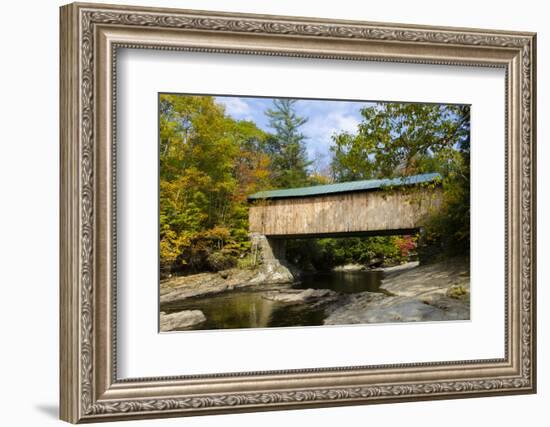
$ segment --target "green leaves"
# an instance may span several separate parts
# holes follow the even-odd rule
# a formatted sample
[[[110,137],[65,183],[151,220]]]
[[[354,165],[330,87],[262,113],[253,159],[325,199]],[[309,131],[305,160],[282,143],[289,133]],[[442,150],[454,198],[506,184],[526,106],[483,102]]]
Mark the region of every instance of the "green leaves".
[[[383,178],[431,172],[440,172],[445,174],[454,154],[469,152],[469,106],[425,104],[379,103],[360,110],[363,117],[356,134],[342,133],[333,136],[334,145],[330,148],[334,156],[331,165],[333,179],[338,182],[361,179]]]
[[[378,103],[360,110],[363,118],[356,134],[342,133],[333,136],[331,171],[333,179],[337,182],[410,175],[433,172],[439,172],[443,177],[443,201],[440,211],[431,218],[426,227],[426,240],[432,246],[437,246],[439,252],[455,254],[469,252],[470,209],[470,107],[465,105],[420,104],[390,103]]]
[[[397,264],[408,259],[416,254],[418,236],[375,236],[371,237],[332,238],[295,240],[289,241],[287,247],[287,258],[301,268],[306,270],[312,267],[320,271],[329,270],[338,265],[353,264],[367,264],[377,259],[387,265]]]
[[[223,107],[215,103],[214,97],[206,96],[160,95],[160,142],[159,152],[160,162],[160,250],[161,264],[181,269],[197,270],[229,265],[227,258],[235,255],[235,248],[241,248],[245,252],[248,238],[248,215],[246,195],[257,191],[259,185],[263,189],[269,186],[269,159],[264,150],[267,135],[252,122],[237,121],[226,115]],[[215,251],[222,251],[223,255],[211,257]]]
[[[308,167],[312,164],[307,158],[304,142],[305,136],[298,130],[308,119],[298,116],[295,111],[295,106],[296,100],[284,99],[275,99],[273,102],[273,108],[267,110],[265,114],[268,118],[270,127],[275,131],[274,135],[270,136],[267,141],[266,149],[270,156],[272,167],[272,177],[271,181],[276,188],[284,188],[299,187],[308,185]]]
[[[231,258],[243,260],[249,252],[247,195],[263,190],[296,187],[337,182],[438,172],[443,176],[443,203],[440,212],[432,218],[426,228],[426,241],[440,249],[466,252],[469,245],[469,214],[470,106],[425,104],[383,103],[372,104],[361,110],[362,120],[355,132],[342,132],[332,136],[330,173],[313,172],[305,150],[305,137],[301,130],[307,119],[296,113],[296,100],[276,99],[266,113],[272,133],[265,132],[250,121],[233,119],[213,97],[163,94],[159,100],[160,218],[160,249],[161,265],[192,271],[231,265]],[[400,259],[412,244],[409,240],[390,237],[375,237],[367,239],[322,240],[318,245],[311,243],[295,246],[295,257],[322,259],[319,265],[351,261],[364,262],[382,255],[389,259]]]

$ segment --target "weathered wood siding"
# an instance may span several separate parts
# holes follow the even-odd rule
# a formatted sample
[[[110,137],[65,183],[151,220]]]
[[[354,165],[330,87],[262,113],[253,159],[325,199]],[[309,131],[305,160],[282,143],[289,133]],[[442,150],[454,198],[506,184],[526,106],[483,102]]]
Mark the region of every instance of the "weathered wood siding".
[[[413,191],[380,191],[345,193],[322,196],[256,201],[249,209],[249,222],[250,232],[260,233],[269,236],[288,236],[311,235],[329,233],[341,233],[387,231],[419,228],[429,213],[440,207],[441,189],[437,188],[420,188]]]

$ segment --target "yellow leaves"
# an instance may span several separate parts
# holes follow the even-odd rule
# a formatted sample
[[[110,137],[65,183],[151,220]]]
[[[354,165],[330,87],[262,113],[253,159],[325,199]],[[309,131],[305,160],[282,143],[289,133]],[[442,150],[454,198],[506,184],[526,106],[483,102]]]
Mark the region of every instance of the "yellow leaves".
[[[269,188],[270,172],[270,160],[263,147],[267,135],[252,122],[237,121],[226,115],[223,108],[211,96],[196,96],[160,94],[160,221],[161,231],[160,252],[161,262],[180,266],[187,263],[189,268],[201,268],[201,259],[227,247],[234,251],[246,252],[246,245],[242,243],[248,239],[248,205],[246,196],[260,189]]]
[[[220,226],[216,225],[216,226],[204,232],[204,237],[208,239],[217,240],[222,240],[220,241],[228,240],[230,237],[230,230],[225,227]]]
[[[328,176],[322,175],[318,173],[313,173],[309,175],[308,180],[311,185],[323,185],[330,184],[330,180]]]
[[[178,235],[175,231],[165,227],[161,234],[161,238],[159,248],[161,264],[173,263],[181,253],[184,247],[187,247],[191,245],[191,240],[186,232]]]

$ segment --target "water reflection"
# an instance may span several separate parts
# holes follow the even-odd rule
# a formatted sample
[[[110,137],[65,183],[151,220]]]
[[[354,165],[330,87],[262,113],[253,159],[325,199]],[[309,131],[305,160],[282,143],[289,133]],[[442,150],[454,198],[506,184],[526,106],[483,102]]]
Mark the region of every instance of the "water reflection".
[[[167,313],[197,309],[203,312],[207,320],[193,329],[228,329],[294,326],[313,326],[322,325],[325,317],[324,308],[311,304],[304,304],[290,305],[265,299],[262,290],[254,289],[230,291],[216,295],[192,298],[177,302],[162,304],[161,310]],[[294,284],[292,288],[305,289],[311,288],[318,289],[329,289],[340,293],[351,294],[365,291],[378,292],[383,273],[378,271],[352,271],[350,272],[340,272],[318,273],[304,276],[300,282]]]
[[[383,271],[334,271],[336,272],[317,273],[304,276],[301,282],[296,284],[295,287],[303,289],[313,288],[314,289],[330,289],[340,293],[352,294],[366,291],[375,292],[379,292],[380,285],[383,277]]]

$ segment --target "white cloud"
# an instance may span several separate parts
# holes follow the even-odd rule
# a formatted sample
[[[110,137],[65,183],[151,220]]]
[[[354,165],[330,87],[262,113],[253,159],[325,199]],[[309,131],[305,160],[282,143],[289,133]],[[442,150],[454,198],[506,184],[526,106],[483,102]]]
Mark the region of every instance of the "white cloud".
[[[332,136],[343,132],[356,133],[361,119],[359,109],[363,106],[359,103],[342,101],[316,101],[300,100],[297,106],[297,115],[308,117],[307,121],[300,130],[307,138],[305,142],[309,158],[324,158],[325,162],[329,159],[330,147],[332,143]],[[216,102],[225,106],[227,114],[238,120],[251,120],[264,129],[267,125],[263,111],[270,106],[271,100],[263,99],[232,97],[222,97],[216,97]]]
[[[226,113],[232,116],[240,119],[246,116],[250,116],[251,108],[249,104],[241,98],[231,97],[216,97],[217,102],[224,105],[226,109]]]
[[[360,122],[358,118],[348,114],[334,111],[327,114],[319,114],[314,116],[303,126],[302,131],[308,138],[306,142],[309,152],[318,151],[324,153],[328,153],[330,145],[332,144],[332,135],[343,132],[356,133]]]
[[[335,124],[334,128],[340,130],[338,131],[343,131],[351,133],[356,133],[358,126],[360,122],[358,118],[353,116],[334,112],[328,115],[329,122],[334,122]]]

